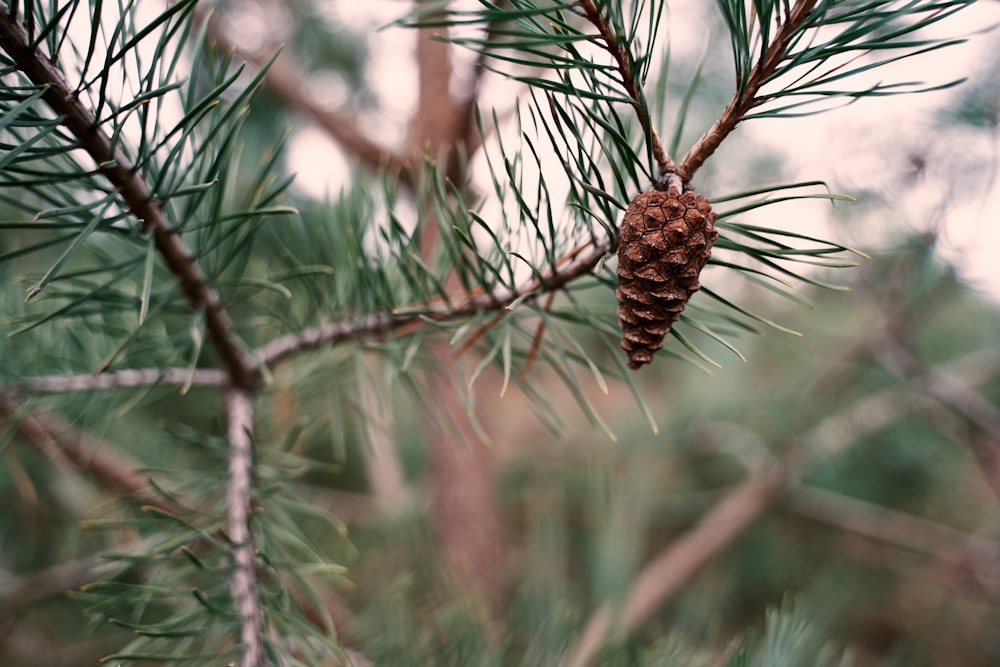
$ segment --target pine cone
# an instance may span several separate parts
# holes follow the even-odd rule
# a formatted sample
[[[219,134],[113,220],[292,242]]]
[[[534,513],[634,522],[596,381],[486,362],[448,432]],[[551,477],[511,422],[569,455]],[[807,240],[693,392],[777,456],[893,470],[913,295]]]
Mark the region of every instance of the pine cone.
[[[660,348],[673,323],[678,320],[689,299],[700,286],[698,278],[711,253],[711,247],[718,235],[714,225],[716,217],[707,199],[689,190],[679,194],[675,187],[666,192],[655,190],[638,195],[629,206],[622,221],[618,253],[618,286],[616,293],[619,304],[618,313],[624,336],[621,346],[629,356],[629,368],[636,369],[652,360],[653,353]]]

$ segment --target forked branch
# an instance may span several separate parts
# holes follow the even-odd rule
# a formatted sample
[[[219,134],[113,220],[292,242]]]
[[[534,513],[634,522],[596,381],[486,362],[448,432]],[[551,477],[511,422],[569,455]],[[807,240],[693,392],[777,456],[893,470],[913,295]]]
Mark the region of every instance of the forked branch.
[[[748,112],[763,101],[759,94],[761,88],[778,69],[787,56],[789,45],[817,4],[817,0],[800,0],[793,5],[762,56],[757,62],[744,86],[738,88],[736,92],[719,117],[683,158],[679,167],[679,173],[685,182],[689,181],[706,160],[715,152],[726,138],[744,118]]]
[[[176,277],[182,291],[192,307],[204,313],[207,332],[234,384],[246,388],[257,387],[260,378],[255,364],[235,332],[234,325],[217,292],[209,283],[195,256],[166,216],[148,185],[120,149],[115,148],[111,139],[98,122],[92,110],[84,105],[68,84],[63,74],[37,45],[33,45],[25,29],[7,7],[0,6],[0,47],[11,58],[18,70],[34,84],[46,88],[43,98],[65,127],[113,186],[132,213],[153,234],[156,247],[169,271]]]
[[[781,461],[773,460],[769,450],[762,450],[760,460],[741,460],[751,476],[718,500],[691,529],[672,542],[641,570],[632,583],[620,608],[607,602],[598,607],[589,618],[578,640],[565,655],[562,667],[587,667],[610,638],[626,638],[633,632],[710,562],[727,548],[759,519],[791,495],[792,508],[806,510],[804,499],[816,501],[816,493],[797,493],[800,479],[821,459],[843,451],[915,408],[898,386],[866,395],[843,411],[824,418],[785,448],[788,452]],[[936,399],[954,409],[956,396],[968,397],[974,391],[967,385],[995,380],[998,369],[996,356],[975,354],[967,358],[922,371],[924,377],[947,377],[949,388]],[[881,517],[905,522],[908,527],[919,526],[921,534],[934,534],[921,542],[900,534],[900,530],[882,530],[877,538],[941,558],[948,557],[932,547],[934,542],[955,543],[962,534],[914,517],[902,517],[898,513]],[[855,532],[877,532],[871,522],[852,521],[850,529]],[[816,384],[826,395],[840,384],[821,380]],[[954,373],[965,368],[970,377],[959,380]],[[838,507],[841,511],[850,502],[839,499]],[[879,349],[880,338],[870,343],[871,349]],[[808,507],[817,515],[821,513],[814,503]],[[979,422],[987,416],[983,414],[971,419]],[[829,380],[837,376],[832,371],[824,379]],[[859,504],[851,504],[856,514]]]
[[[610,602],[605,602],[591,616],[577,644],[561,663],[561,667],[587,667],[610,636],[627,637],[670,596],[682,587],[710,561],[742,534],[772,507],[787,483],[786,471],[775,468],[746,481],[721,499],[702,517],[696,526],[674,541],[651,562],[645,566],[629,587],[622,609],[617,613]]]
[[[661,176],[679,171],[678,167],[665,150],[657,133],[651,124],[650,118],[639,93],[639,86],[623,47],[605,18],[592,0],[580,0],[580,5],[586,18],[597,28],[607,50],[614,59],[622,79],[621,83],[632,100],[632,106],[651,144],[651,149]]]

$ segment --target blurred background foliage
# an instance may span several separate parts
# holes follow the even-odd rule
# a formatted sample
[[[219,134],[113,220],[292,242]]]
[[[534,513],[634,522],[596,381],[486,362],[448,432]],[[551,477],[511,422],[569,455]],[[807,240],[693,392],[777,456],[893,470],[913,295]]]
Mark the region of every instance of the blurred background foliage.
[[[937,252],[942,229],[927,220],[905,219],[899,199],[940,182],[920,176],[939,167],[937,153],[891,157],[912,183],[838,206],[830,217],[840,241],[877,219],[881,236],[856,269],[814,275],[851,289],[837,292],[805,284],[794,291],[810,308],[758,291],[741,291],[741,305],[802,333],[800,337],[772,330],[738,341],[745,363],[707,336],[696,341],[722,368],[664,356],[635,381],[660,430],[653,434],[626,384],[610,380],[606,393],[591,379],[578,383],[617,438],[612,441],[587,421],[567,384],[541,364],[531,376],[560,425],[558,435],[533,414],[540,394],[500,393],[500,373],[485,371],[471,391],[496,472],[490,492],[502,525],[496,559],[480,563],[501,594],[489,601],[467,597],[440,553],[429,451],[450,425],[428,426],[425,415],[435,401],[413,377],[362,352],[373,347],[395,361],[408,357],[408,338],[343,345],[280,368],[259,401],[260,472],[343,523],[300,519],[315,547],[347,569],[315,589],[338,627],[338,639],[378,665],[554,665],[602,601],[620,602],[642,566],[695,525],[708,509],[769,461],[798,451],[810,464],[773,508],[692,578],[634,634],[603,648],[600,665],[869,665],[985,667],[1000,663],[1000,519],[996,498],[963,444],[982,435],[957,406],[947,406],[879,354],[886,341],[904,348],[923,369],[944,369],[995,410],[1000,406],[1000,311],[994,298],[962,279],[961,259]],[[78,577],[94,570],[93,555],[118,550],[129,530],[116,523],[145,510],[120,500],[63,462],[27,445],[17,418],[7,415],[0,436],[0,662],[9,667],[90,665],[128,642],[128,632],[81,613],[91,602]],[[341,20],[340,2],[219,2],[224,27],[250,53],[268,53],[280,45],[331,105],[364,116],[372,134],[401,112],[370,63],[386,40],[363,19]],[[19,408],[27,413],[56,409],[66,425],[116,446],[171,489],[198,487],[191,476],[216,477],[224,452],[197,434],[219,430],[221,407],[209,388],[156,388],[34,398]],[[301,214],[264,227],[242,274],[268,280],[282,268],[344,266],[343,236],[356,226],[339,228],[330,221],[371,220],[376,205],[358,183],[371,176],[354,175],[324,200],[293,186],[285,197]],[[231,302],[235,320],[250,323],[256,343],[312,323],[314,305],[335,289],[343,292],[330,303],[366,302],[348,283],[318,269],[283,283],[289,292],[242,287]],[[937,145],[954,138],[996,147],[996,62],[942,98],[934,117]],[[4,377],[15,378],[72,368],[75,350],[107,345],[107,338],[69,323],[0,341]],[[727,152],[698,176],[706,195],[784,178],[824,176],[785,173],[787,157],[761,148],[737,159]],[[241,134],[245,156],[270,155],[286,132],[294,144],[302,115],[266,87],[252,107]],[[725,41],[712,39],[685,137],[725,104],[731,89]],[[994,153],[987,160],[945,165],[954,177],[978,184],[969,197],[986,197],[995,182]],[[9,285],[59,254],[0,264],[0,284]],[[699,61],[677,61],[666,89],[667,99],[681,99]],[[4,329],[25,311],[20,289],[3,290]],[[602,338],[577,327],[575,336],[590,356],[606,360],[610,354]],[[574,292],[594,311],[614,311],[610,290]],[[0,237],[0,255],[27,245],[31,234],[5,231]],[[469,381],[480,360],[472,353],[457,360],[457,376]],[[722,18],[706,12],[698,31],[721,34]],[[42,370],[31,347],[58,350]],[[296,164],[284,155],[286,170],[325,169],[328,163]],[[996,54],[996,36],[981,36],[980,54]],[[330,161],[363,171],[349,152]],[[740,138],[729,151],[752,149],[753,138]],[[124,567],[115,581],[126,585],[135,574]],[[188,347],[191,331],[171,332]],[[431,347],[415,351],[434,365]],[[458,442],[463,453],[480,444]]]

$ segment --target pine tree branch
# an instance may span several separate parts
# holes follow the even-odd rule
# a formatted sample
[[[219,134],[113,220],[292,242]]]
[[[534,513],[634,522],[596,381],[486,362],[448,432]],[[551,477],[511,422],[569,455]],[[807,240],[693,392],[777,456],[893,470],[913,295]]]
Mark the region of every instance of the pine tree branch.
[[[84,105],[68,84],[63,74],[37,46],[33,46],[25,29],[6,7],[0,6],[0,48],[8,54],[16,66],[33,84],[46,87],[43,98],[103,174],[113,185],[132,213],[142,222],[144,229],[152,231],[156,247],[169,271],[175,276],[184,294],[193,308],[204,313],[207,332],[234,384],[247,389],[258,386],[260,379],[258,369],[234,331],[233,323],[218,294],[210,285],[196,258],[153,195],[148,185],[122,152],[113,146],[111,139],[98,122],[92,111]]]
[[[803,517],[874,540],[930,556],[937,560],[962,567],[967,561],[969,549],[982,549],[992,553],[1000,553],[1000,543],[980,536],[970,535],[946,525],[824,489],[800,484],[786,493],[783,506]]]
[[[120,497],[140,499],[143,503],[172,513],[177,511],[173,505],[161,497],[152,493],[145,477],[132,472],[142,467],[138,461],[133,460],[121,450],[102,441],[98,441],[70,426],[56,413],[46,410],[36,410],[27,414],[12,392],[2,392],[0,396],[0,417],[12,421],[21,437],[53,461],[64,461],[80,474],[90,478],[103,490]]]
[[[243,653],[240,662],[240,667],[262,667],[266,664],[263,648],[263,619],[256,577],[256,554],[254,542],[248,525],[251,507],[253,457],[251,434],[253,430],[253,409],[252,394],[242,389],[234,387],[227,392],[226,405],[228,424],[229,456],[229,471],[227,483],[227,530],[235,569],[231,584],[231,593],[240,624],[240,634]]]
[[[358,126],[357,119],[348,113],[325,109],[316,101],[306,75],[291,61],[291,57],[286,54],[270,65],[263,79],[266,89],[291,107],[317,124],[352,157],[373,170],[385,170],[398,175],[406,183],[411,176],[411,165],[408,159],[367,136]],[[221,51],[230,52],[259,69],[266,65],[269,59],[260,54],[241,47],[231,39],[221,25],[217,14],[200,8],[195,12],[200,22],[205,23],[209,40],[215,43]]]
[[[652,152],[661,176],[680,173],[680,168],[666,152],[658,135],[652,126],[650,117],[640,100],[639,85],[632,70],[625,52],[613,30],[592,0],[580,0],[584,15],[598,30],[606,49],[614,60],[622,79],[621,83],[632,100],[632,106],[642,127],[646,131],[650,141]],[[685,183],[690,178],[684,178]]]
[[[54,462],[63,461],[77,473],[90,478],[104,491],[119,497],[131,498],[176,516],[181,510],[152,490],[145,476],[133,472],[144,467],[118,447],[104,441],[98,441],[66,423],[58,414],[45,410],[36,410],[28,414],[17,401],[14,393],[9,391],[0,393],[0,426],[7,420],[13,422],[20,437]],[[109,560],[105,557],[92,556],[54,566],[34,575],[12,578],[0,573],[0,618],[26,610],[49,597],[56,596],[100,578],[112,577],[130,562]],[[139,543],[130,549],[129,553],[144,554],[154,547],[154,543]],[[360,653],[346,649],[358,665],[370,663]],[[347,499],[358,508],[362,497]],[[338,507],[343,499],[336,493]],[[317,620],[316,627],[323,627],[322,621]],[[370,506],[355,511],[369,511]]]
[[[96,375],[90,374],[37,376],[14,381],[8,384],[9,388],[25,393],[36,394],[49,394],[94,391],[124,388],[135,388],[150,387],[155,385],[189,387],[226,387],[229,383],[229,375],[224,371],[215,369],[155,368],[129,369]]]
[[[789,481],[788,471],[782,467],[774,467],[744,482],[717,501],[695,526],[680,537],[643,568],[630,586],[619,612],[609,601],[602,604],[590,617],[578,641],[562,662],[562,667],[587,667],[610,636],[626,637],[659,608],[665,600],[689,582],[706,564],[725,549],[773,506]]]
[[[882,365],[910,387],[946,407],[961,418],[972,430],[971,436],[960,439],[970,452],[987,482],[996,495],[1000,498],[1000,411],[981,396],[947,371],[926,367],[898,340],[887,336],[872,346],[872,354]]]
[[[745,532],[761,516],[774,508],[819,459],[831,456],[892,422],[891,418],[913,408],[903,400],[902,389],[894,387],[868,395],[840,413],[824,418],[788,446],[779,448],[790,452],[778,463],[766,451],[755,460],[741,460],[751,477],[717,501],[694,527],[670,544],[637,575],[622,606],[617,607],[607,602],[598,607],[588,620],[578,640],[565,655],[561,667],[584,667],[591,662],[610,637],[624,638],[637,628],[713,559]],[[947,375],[957,369],[969,370],[969,382],[987,382],[995,379],[1000,357],[975,353],[968,356],[977,363],[971,364],[964,357],[934,370]],[[838,392],[847,381],[833,365],[830,372],[815,384],[823,392]],[[850,359],[858,355],[859,349],[876,344],[880,336],[847,352]],[[860,366],[855,365],[851,371],[855,374]],[[839,381],[832,383],[826,381],[834,377]]]
[[[682,160],[678,171],[684,182],[688,182],[707,159],[714,153],[750,110],[763,101],[758,95],[760,88],[777,70],[787,55],[787,51],[792,39],[812,12],[818,0],[798,0],[791,8],[787,16],[761,58],[756,64],[745,85],[740,86],[717,120],[713,124],[688,152]]]
[[[556,263],[556,269],[539,279],[533,279],[514,290],[505,289],[492,292],[459,292],[446,299],[439,299],[397,309],[397,313],[373,313],[358,319],[342,321],[308,329],[298,333],[278,338],[258,348],[253,354],[262,365],[272,367],[300,353],[351,341],[370,339],[420,328],[430,321],[443,322],[494,311],[501,311],[531,295],[539,296],[559,289],[576,278],[591,273],[613,246],[609,238],[580,245],[563,255]]]
[[[68,591],[79,588],[100,578],[110,578],[135,565],[133,561],[109,559],[104,552],[81,557],[75,560],[52,565],[42,570],[28,574],[14,575],[0,568],[0,617],[25,614],[33,607],[55,597],[64,596]],[[117,548],[118,552],[138,555],[147,554],[162,540],[158,535],[153,537],[135,541],[126,548],[120,543]]]

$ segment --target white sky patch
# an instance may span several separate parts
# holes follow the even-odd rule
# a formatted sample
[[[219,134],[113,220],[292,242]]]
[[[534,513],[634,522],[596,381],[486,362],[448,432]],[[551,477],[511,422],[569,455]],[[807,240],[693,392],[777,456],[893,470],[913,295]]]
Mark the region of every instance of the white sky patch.
[[[325,131],[313,124],[307,123],[298,127],[291,135],[285,149],[288,163],[296,174],[294,188],[315,199],[324,199],[327,195],[334,196],[350,179],[350,167],[339,144],[332,140]]]
[[[887,241],[897,239],[903,231],[940,232],[938,250],[944,259],[954,264],[971,286],[1000,301],[1000,192],[988,182],[969,183],[983,162],[995,160],[997,147],[984,140],[986,134],[976,134],[969,143],[954,145],[958,133],[950,129],[942,135],[934,125],[935,114],[952,103],[957,89],[940,91],[862,100],[841,109],[802,119],[749,121],[744,128],[754,139],[784,155],[791,173],[826,180],[834,191],[847,194],[871,189],[888,196],[887,207],[879,207],[853,228],[860,236],[843,241],[874,250]],[[979,36],[983,28],[1000,23],[1000,7],[995,3],[977,3],[948,20],[932,26],[921,36],[970,37],[968,42],[877,69],[877,81],[921,81],[928,85],[943,84],[965,76],[974,76],[990,58],[996,40]],[[927,159],[928,173],[908,187],[899,182],[910,159]],[[830,209],[821,221],[828,237],[840,240],[845,232]],[[866,83],[876,82],[874,73]]]

